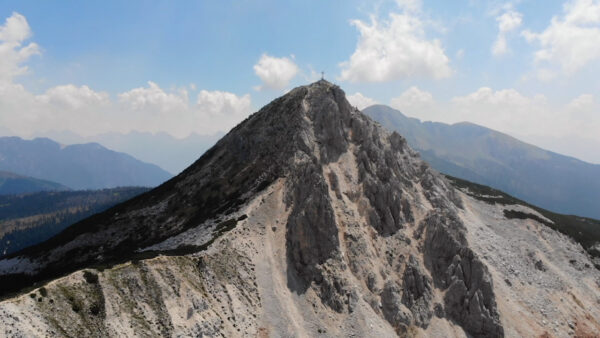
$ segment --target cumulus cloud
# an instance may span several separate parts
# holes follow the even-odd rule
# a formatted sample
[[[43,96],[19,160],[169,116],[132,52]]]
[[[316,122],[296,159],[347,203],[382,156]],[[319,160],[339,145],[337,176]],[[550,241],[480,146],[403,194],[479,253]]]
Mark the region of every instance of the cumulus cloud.
[[[399,96],[391,99],[390,105],[394,108],[404,112],[418,112],[422,115],[429,115],[428,110],[434,108],[435,102],[432,94],[426,91],[421,90],[418,88],[413,86],[404,92]]]
[[[551,132],[556,131],[556,127],[548,123],[548,119],[555,118],[556,110],[551,108],[546,97],[542,95],[526,96],[514,89],[493,90],[487,87],[483,87],[468,95],[456,97],[451,100],[452,108],[452,112],[457,120],[469,121],[487,126],[504,131],[523,133],[535,128],[539,125],[540,121],[545,121],[544,126],[545,132]]]
[[[449,77],[452,73],[449,63],[449,59],[446,55],[440,41],[427,39],[425,31],[425,25],[418,11],[420,7],[420,1],[398,1],[403,13],[390,13],[387,20],[382,20],[374,16],[370,17],[370,23],[359,20],[354,20],[350,23],[357,28],[360,34],[356,48],[349,60],[340,64],[342,69],[340,79],[344,81],[357,82],[384,82],[409,78],[432,78],[437,79]]]
[[[97,92],[84,85],[85,86],[78,87],[71,84],[67,85],[63,85],[54,87],[47,90],[44,94],[37,97],[36,99],[41,103],[45,103],[54,105],[60,107],[72,109],[83,109],[92,106],[106,106],[110,104],[109,95],[104,92]]]
[[[598,142],[600,141],[597,136],[597,132],[600,128],[600,115],[599,117],[600,106],[592,94],[583,94],[570,101],[567,105],[567,113],[570,121],[572,121],[571,125],[575,128],[581,129],[585,132],[587,130],[592,130],[596,131],[595,133],[591,132],[586,136],[591,138],[595,136]]]
[[[13,13],[0,28],[0,125],[3,133],[30,136],[36,133],[55,131],[72,131],[82,136],[86,136],[113,131],[126,133],[134,130],[149,132],[166,132],[178,137],[184,137],[191,133],[208,134],[226,131],[249,115],[252,109],[251,98],[248,94],[240,96],[229,92],[200,90],[195,100],[189,100],[188,90],[184,87],[172,90],[165,90],[156,83],[148,82],[147,86],[132,89],[119,94],[113,99],[105,92],[95,90],[85,85],[79,86],[68,84],[51,87],[41,94],[33,94],[22,85],[13,80],[27,71],[26,63],[32,55],[40,54],[40,49],[36,43],[24,43],[33,35],[25,17],[17,13]],[[191,90],[195,92],[195,85],[190,85]]]
[[[229,92],[200,90],[194,103],[189,100],[187,92],[183,89],[167,91],[153,82],[148,82],[148,86],[137,88],[118,94],[116,100],[112,100],[107,93],[95,91],[87,86],[62,85],[50,88],[43,94],[35,95],[27,91],[23,86],[16,84],[0,87],[0,125],[19,135],[25,136],[40,132],[69,130],[83,136],[88,136],[108,132],[119,132],[126,133],[131,131],[166,132],[177,137],[185,137],[191,133],[208,134],[226,131],[249,115],[252,110],[250,94],[239,96]]]
[[[0,82],[10,82],[14,77],[25,73],[28,69],[22,64],[32,56],[40,53],[38,44],[32,43],[24,44],[25,41],[31,37],[32,33],[27,21],[25,17],[20,14],[15,12],[10,16],[0,28]]]
[[[592,61],[600,59],[600,0],[571,0],[564,5],[563,15],[553,17],[549,26],[541,32],[537,33],[526,30],[522,34],[528,42],[538,45],[539,49],[535,52],[534,57],[537,64],[551,67],[555,65],[565,74],[571,74],[577,72]]]
[[[119,101],[130,109],[139,111],[140,110],[165,112],[183,110],[187,109],[188,101],[187,91],[184,88],[177,93],[167,93],[155,83],[149,80],[147,89],[144,87],[136,88],[118,95]]]
[[[364,96],[361,92],[357,92],[351,95],[347,95],[347,99],[350,103],[351,104],[361,110],[367,107],[372,105],[377,104],[377,101],[369,97]]]
[[[590,94],[582,94],[571,101],[567,106],[570,110],[575,111],[588,111],[593,109],[594,107],[595,102],[594,97]]]
[[[218,91],[211,91],[203,90],[198,94],[197,103],[200,110],[214,116],[217,115],[235,115],[246,114],[249,112],[251,105],[250,95],[247,94],[241,97],[228,92]]]
[[[506,54],[509,50],[507,43],[507,34],[517,29],[522,23],[522,14],[512,9],[508,8],[504,13],[495,18],[498,23],[498,34],[496,39],[492,47],[492,54],[497,56],[501,55]]]
[[[257,63],[253,66],[256,75],[261,79],[262,85],[257,89],[275,89],[280,90],[285,88],[294,77],[298,74],[299,68],[292,60],[286,57],[279,58],[263,54]]]
[[[487,87],[482,87],[470,93],[463,95],[456,96],[444,102],[438,100],[430,93],[415,87],[411,87],[390,101],[390,105],[408,116],[430,121],[438,121],[448,123],[454,123],[466,121],[478,124],[528,140],[547,140],[538,145],[552,145],[551,139],[575,140],[583,138],[588,139],[600,144],[600,136],[597,132],[600,128],[600,105],[594,96],[589,94],[584,94],[574,98],[566,104],[556,104],[543,95],[526,95],[515,89],[505,89],[497,90]],[[578,147],[574,140],[572,146]],[[565,146],[563,150],[569,147]]]
[[[192,132],[204,134],[227,131],[250,114],[252,109],[250,94],[240,96],[226,91],[216,91],[200,90],[194,102],[190,102],[187,90],[183,88],[168,92],[153,82],[148,82],[148,86],[134,89],[118,95],[119,99],[119,106],[124,115],[133,118],[133,123],[138,120],[144,121],[143,127],[137,126],[138,130],[155,132],[160,131],[166,131],[176,136],[185,136]]]

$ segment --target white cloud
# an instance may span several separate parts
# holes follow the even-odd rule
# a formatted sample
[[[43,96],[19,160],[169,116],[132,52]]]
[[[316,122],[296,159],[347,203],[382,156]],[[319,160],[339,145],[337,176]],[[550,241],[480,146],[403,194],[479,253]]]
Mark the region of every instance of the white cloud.
[[[57,86],[49,89],[44,94],[36,95],[28,92],[21,84],[7,83],[0,85],[0,125],[10,129],[13,133],[24,136],[40,131],[53,129],[58,130],[70,130],[83,134],[92,132],[103,128],[108,129],[112,124],[119,126],[118,120],[111,115],[113,111],[108,94],[94,91],[86,86],[79,87],[72,85]]]
[[[364,96],[361,92],[357,92],[351,95],[347,95],[347,100],[354,106],[361,110],[367,107],[372,105],[377,104],[377,101],[371,98]]]
[[[234,115],[247,114],[251,108],[251,104],[250,95],[247,94],[241,97],[228,92],[218,91],[210,91],[202,90],[198,95],[197,102],[198,108],[202,111],[214,115]]]
[[[148,82],[148,87],[136,88],[118,95],[123,118],[132,118],[133,129],[153,132],[166,131],[176,136],[185,136],[192,132],[207,134],[223,131],[227,131],[250,114],[252,109],[250,94],[239,96],[229,92],[200,90],[194,103],[190,102],[187,91],[183,88],[172,92],[168,92],[161,88],[156,83]]]
[[[587,130],[595,130],[595,133],[591,133],[587,137],[596,136],[597,138],[597,130],[600,130],[600,106],[596,101],[593,95],[589,94],[582,94],[571,101],[566,105],[567,111],[566,109],[570,121],[572,121],[571,125],[575,128],[581,129],[585,132]]]
[[[191,133],[208,134],[226,131],[244,119],[251,111],[251,95],[238,96],[232,93],[221,91],[200,91],[195,102],[190,102],[187,88],[195,90],[195,84],[169,91],[165,90],[155,83],[150,81],[146,87],[135,88],[117,95],[117,99],[113,101],[108,93],[96,91],[86,85],[80,86],[69,84],[52,87],[39,95],[32,94],[24,86],[13,81],[15,77],[27,71],[25,64],[31,55],[39,53],[39,47],[33,42],[23,46],[24,41],[31,37],[32,33],[25,17],[17,13],[13,13],[0,28],[0,124],[5,134],[9,131],[20,136],[29,136],[35,133],[53,131],[71,131],[83,136],[87,136],[108,132],[128,132],[133,130],[145,132],[165,132],[178,137],[184,137]]]
[[[522,14],[509,8],[502,14],[495,18],[498,23],[498,35],[492,47],[492,53],[497,56],[505,54],[509,51],[507,44],[507,34],[512,31],[518,28],[522,23]]]
[[[260,58],[257,64],[253,67],[256,75],[260,78],[263,84],[259,89],[277,89],[279,90],[285,88],[293,78],[297,75],[299,70],[297,65],[290,59],[286,57],[279,58],[263,54]]]
[[[171,111],[179,111],[187,109],[188,101],[187,91],[183,89],[178,93],[167,93],[154,82],[149,81],[147,88],[142,87],[133,89],[118,95],[119,101],[125,105],[130,109],[140,111],[140,110],[168,112]]]
[[[550,24],[544,31],[537,33],[526,30],[522,34],[528,42],[537,44],[541,47],[535,52],[534,57],[537,64],[556,65],[566,74],[572,74],[578,71],[591,62],[600,59],[600,0],[573,0],[564,4],[563,15],[553,17]]]
[[[100,106],[109,105],[110,103],[108,94],[103,92],[96,92],[86,86],[77,87],[71,84],[67,85],[57,86],[47,90],[45,94],[38,96],[37,99],[42,103],[46,103],[66,108],[75,109],[84,109],[91,106]]]
[[[87,86],[64,85],[51,88],[41,95],[34,95],[18,84],[0,85],[0,125],[18,135],[26,136],[41,132],[69,130],[83,136],[89,136],[107,132],[119,132],[126,133],[131,131],[154,132],[166,132],[177,137],[185,137],[191,133],[208,134],[227,131],[248,116],[252,111],[251,98],[249,94],[239,96],[229,92],[200,90],[195,102],[190,102],[186,90],[166,91],[153,82],[149,82],[147,87],[136,88],[118,95],[118,100],[112,100],[107,93],[95,91]]]
[[[357,82],[383,82],[409,78],[432,78],[437,79],[449,77],[452,73],[447,56],[439,40],[428,40],[425,33],[424,23],[419,14],[413,11],[421,6],[419,1],[406,1],[399,1],[404,11],[400,14],[390,12],[388,20],[381,20],[372,15],[370,24],[357,19],[350,22],[358,29],[360,35],[356,48],[349,60],[340,64],[342,70],[340,79],[344,81]]]
[[[31,37],[32,33],[25,17],[20,14],[15,12],[5,21],[4,25],[0,26],[0,82],[10,82],[14,77],[27,72],[27,67],[22,65],[26,61],[33,55],[39,54],[39,48],[37,44],[31,43],[23,45],[24,41]]]
[[[548,82],[556,78],[557,75],[555,71],[545,68],[540,68],[536,70],[535,75],[539,80],[546,82]]]
[[[470,108],[474,105],[484,104],[488,106],[499,107],[497,108],[504,109],[513,105],[520,106],[531,101],[529,99],[514,89],[507,89],[496,91],[487,87],[481,87],[476,91],[467,95],[453,98],[452,102],[459,105],[465,105]]]
[[[600,136],[597,131],[600,130],[600,105],[592,95],[586,94],[577,97],[565,104],[551,103],[549,99],[543,95],[526,95],[514,89],[495,90],[488,87],[482,87],[470,93],[452,98],[446,102],[440,102],[430,93],[412,86],[398,97],[391,100],[390,105],[408,116],[426,120],[454,123],[465,121],[471,122],[513,135],[525,136],[529,139],[541,139],[547,136],[557,137],[566,140],[571,139],[586,138],[600,143]]]
[[[4,25],[0,27],[0,40],[7,42],[21,43],[23,41],[29,38],[32,34],[26,18],[18,13],[14,12],[9,18],[7,18]]]
[[[594,106],[594,97],[590,94],[582,94],[571,101],[567,106],[570,110],[577,111],[582,111],[591,110]]]
[[[545,96],[541,95],[530,96],[526,96],[514,89],[493,90],[487,87],[482,87],[476,91],[467,95],[451,99],[452,108],[452,112],[458,120],[468,121],[491,127],[503,131],[522,132],[535,127],[542,121],[547,121],[556,110],[551,109]],[[546,123],[545,126],[546,131],[554,127],[550,123]]]
[[[433,110],[435,106],[435,102],[433,97],[431,93],[423,91],[418,88],[413,86],[404,92],[399,96],[391,99],[390,105],[394,108],[399,110],[402,112],[409,112],[414,113],[418,112],[419,116],[427,116],[432,112],[428,112],[428,110]]]

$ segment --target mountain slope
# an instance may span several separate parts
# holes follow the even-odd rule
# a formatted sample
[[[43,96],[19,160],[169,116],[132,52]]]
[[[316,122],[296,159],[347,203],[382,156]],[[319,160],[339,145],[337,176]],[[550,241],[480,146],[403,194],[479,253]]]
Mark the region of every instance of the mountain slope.
[[[436,169],[447,174],[496,188],[543,208],[566,214],[574,214],[587,217],[600,218],[600,165],[595,165],[538,148],[496,131],[470,123],[459,123],[451,125],[429,122],[422,122],[417,119],[407,117],[398,111],[384,105],[374,105],[362,111],[391,130],[396,130],[406,138],[411,147],[420,152],[424,159]]]
[[[16,195],[0,196],[0,257],[17,251],[29,246],[45,241],[76,222],[149,190],[148,188],[130,187],[83,191],[40,192],[24,195]]]
[[[0,171],[0,195],[22,194],[43,191],[56,191],[67,190],[70,189],[58,183],[19,175],[10,172]]]
[[[171,175],[157,166],[142,162],[126,154],[114,152],[94,143],[63,146],[49,139],[43,138],[37,138],[33,140],[26,140],[16,137],[0,137],[0,169],[56,182],[77,190],[108,188],[122,186],[155,186],[167,180]]]
[[[592,267],[590,258],[575,242],[532,218],[505,218],[504,210],[537,213],[524,205],[487,204],[454,187],[450,181],[428,167],[398,133],[390,133],[349,105],[342,90],[324,80],[293,90],[262,108],[227,134],[188,169],[156,189],[77,224],[51,240],[0,260],[0,280],[6,299],[0,303],[0,330],[26,336],[45,334],[63,336],[390,336],[446,336],[467,337],[539,336],[550,330],[562,336],[576,329],[579,334],[600,329],[598,306],[600,272]],[[546,317],[556,321],[548,326]],[[7,292],[21,290],[11,296]]]

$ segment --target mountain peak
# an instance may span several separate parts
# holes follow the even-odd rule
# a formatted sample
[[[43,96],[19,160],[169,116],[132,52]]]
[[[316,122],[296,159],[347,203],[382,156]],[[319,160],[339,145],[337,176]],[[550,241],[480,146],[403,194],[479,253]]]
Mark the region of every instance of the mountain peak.
[[[508,324],[508,334],[518,336],[512,320],[501,320],[500,310],[509,316],[516,313],[513,303],[532,304],[529,292],[510,288],[513,271],[500,270],[518,262],[514,255],[523,255],[523,261],[530,261],[539,253],[503,249],[514,244],[515,233],[533,242],[532,229],[547,221],[525,206],[515,206],[509,223],[505,207],[476,201],[469,194],[456,190],[444,177],[429,168],[398,133],[390,133],[349,104],[341,88],[323,80],[293,89],[247,118],[182,173],[152,191],[77,224],[47,242],[0,260],[0,282],[5,292],[62,275],[69,275],[45,287],[55,296],[53,308],[64,307],[66,311],[43,312],[50,323],[69,323],[59,329],[71,335],[109,335],[115,331],[112,322],[134,323],[115,332],[125,332],[131,327],[149,336],[192,336],[201,334],[231,336],[318,336],[325,330],[332,336],[394,336],[420,332],[433,337],[445,331],[475,337],[502,337]],[[560,247],[563,253],[573,251],[562,236],[544,232],[539,248]],[[101,304],[108,310],[93,318],[84,313],[72,314],[71,308]],[[43,306],[23,295],[14,304],[38,304],[35,311],[44,311]],[[72,285],[85,295],[59,296]],[[109,268],[90,279],[90,270],[99,265]],[[561,295],[570,304],[565,313],[572,313],[574,294]],[[520,316],[540,313],[516,307]],[[523,262],[518,269],[536,276]],[[550,270],[554,265],[541,263],[534,265]],[[16,330],[23,324],[16,321],[8,326]],[[541,322],[542,318],[530,318],[531,323]],[[595,300],[579,299],[589,305]],[[521,215],[534,215],[527,221]],[[589,291],[582,286],[580,295]]]

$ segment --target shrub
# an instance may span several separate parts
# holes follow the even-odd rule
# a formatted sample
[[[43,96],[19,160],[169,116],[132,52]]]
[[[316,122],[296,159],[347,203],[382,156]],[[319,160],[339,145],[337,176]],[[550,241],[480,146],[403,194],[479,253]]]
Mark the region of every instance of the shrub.
[[[100,313],[101,309],[101,307],[99,303],[95,303],[90,306],[90,313],[95,316],[96,316]]]
[[[45,287],[41,287],[39,290],[40,293],[42,297],[46,297],[48,294],[47,289],[46,291]]]
[[[93,284],[97,284],[99,280],[98,275],[86,270],[85,272],[84,270],[83,276],[87,283]]]

